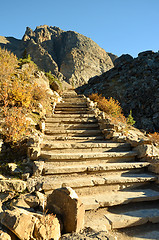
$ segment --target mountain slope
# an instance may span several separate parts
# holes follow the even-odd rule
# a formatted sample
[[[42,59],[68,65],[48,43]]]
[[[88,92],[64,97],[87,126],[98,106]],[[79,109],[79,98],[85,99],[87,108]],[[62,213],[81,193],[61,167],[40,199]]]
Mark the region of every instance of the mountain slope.
[[[115,60],[114,63],[115,67],[99,76],[94,77],[89,80],[88,84],[84,85],[77,90],[82,93],[88,95],[92,94],[94,92],[102,93],[103,96],[107,97],[113,97],[120,102],[126,116],[128,116],[131,109],[136,122],[136,127],[143,129],[147,131],[159,131],[159,52],[155,53],[151,51],[147,51],[145,52],[139,53],[138,57],[133,59],[130,55],[123,55]]]
[[[70,83],[75,86],[79,86],[85,83],[87,83],[90,78],[96,75],[99,75],[113,67],[113,63],[110,56],[91,39],[73,31],[64,31],[59,28],[55,27],[50,27],[46,25],[37,27],[34,31],[28,27],[27,28],[22,40],[13,39],[8,38],[0,37],[0,46],[4,47],[13,52],[19,57],[22,57],[25,49],[26,53],[31,55],[33,61],[42,69],[46,71],[50,71],[54,74],[59,78],[64,79]]]

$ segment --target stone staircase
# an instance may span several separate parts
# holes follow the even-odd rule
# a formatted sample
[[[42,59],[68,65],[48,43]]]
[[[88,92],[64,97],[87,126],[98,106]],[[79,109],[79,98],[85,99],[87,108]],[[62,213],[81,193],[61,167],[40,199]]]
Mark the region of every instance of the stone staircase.
[[[85,206],[86,214],[86,226],[96,225],[103,230],[110,229],[117,229],[144,224],[147,222],[159,223],[159,209],[156,204],[159,199],[159,193],[154,187],[157,176],[148,171],[149,163],[138,161],[136,153],[131,149],[131,145],[127,143],[121,143],[105,140],[101,130],[98,125],[98,122],[94,115],[87,106],[87,99],[82,96],[76,94],[72,89],[63,94],[63,102],[56,105],[54,116],[46,118],[46,127],[44,139],[41,152],[41,157],[45,160],[45,164],[43,176],[43,189],[46,194],[50,193],[55,189],[64,186],[69,186],[73,188],[80,197]]]

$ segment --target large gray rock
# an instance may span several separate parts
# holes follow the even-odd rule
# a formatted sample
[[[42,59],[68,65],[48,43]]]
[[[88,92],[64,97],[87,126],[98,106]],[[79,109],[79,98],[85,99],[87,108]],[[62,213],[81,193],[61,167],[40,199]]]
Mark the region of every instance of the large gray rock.
[[[59,28],[45,25],[37,27],[34,31],[28,27],[27,28],[22,40],[19,40],[11,38],[0,37],[0,46],[8,49],[15,53],[18,57],[22,57],[25,49],[26,53],[31,55],[33,61],[42,69],[46,71],[50,71],[59,79],[63,78],[74,86],[78,86],[88,82],[89,78],[90,78],[96,75],[99,75],[113,67],[112,57],[113,61],[116,57],[115,55],[108,54],[93,41],[91,39],[73,31],[64,31]]]

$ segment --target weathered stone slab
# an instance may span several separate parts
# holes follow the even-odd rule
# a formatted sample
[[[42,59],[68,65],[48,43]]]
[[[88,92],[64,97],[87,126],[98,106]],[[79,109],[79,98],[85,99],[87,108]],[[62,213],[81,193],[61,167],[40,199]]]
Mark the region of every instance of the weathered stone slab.
[[[136,202],[149,201],[158,200],[159,198],[159,192],[149,189],[142,189],[144,190],[138,189],[140,190],[125,191],[111,192],[107,192],[99,194],[100,193],[86,196],[80,196],[82,202],[84,203],[85,207],[87,210],[92,209],[96,209],[100,207],[105,207],[123,204],[126,204],[132,202]]]
[[[73,123],[96,123],[97,121],[98,120],[93,117],[84,117],[84,118],[79,116],[72,118],[69,117],[71,116],[66,116],[66,113],[64,117],[60,117],[56,116],[55,118],[51,118],[48,120],[47,118],[46,123],[46,124],[49,123],[70,123],[68,124]]]
[[[133,189],[133,185],[138,184],[145,184],[145,183],[154,181],[157,179],[156,176],[149,174],[138,174],[124,176],[116,175],[108,175],[106,172],[105,174],[100,176],[100,174],[96,176],[87,175],[81,176],[74,176],[60,177],[56,176],[52,177],[45,177],[42,187],[43,190],[47,191],[52,189],[53,190],[57,188],[61,188],[64,183],[67,186],[78,189],[81,188],[83,189],[83,195],[87,192],[87,188],[100,186],[104,188],[102,189],[105,190],[109,185],[116,186],[114,185],[119,186],[119,190],[120,189],[120,185],[123,185],[122,189],[127,187],[127,185]],[[94,188],[92,188],[92,193],[94,193]],[[97,193],[97,188],[96,191]]]
[[[122,170],[131,169],[137,169],[145,167],[147,167],[151,164],[147,162],[129,162],[131,163],[127,162],[129,163],[115,163],[117,164],[112,163],[98,164],[93,166],[89,166],[87,167],[87,171],[91,172],[104,171]]]
[[[69,118],[70,120],[70,116],[72,118],[76,118],[74,119],[79,118],[94,118],[94,114],[88,114],[90,113],[86,114],[55,114],[53,119],[49,118],[49,120],[47,117],[46,122],[52,121],[54,118],[61,118],[61,119],[65,118]]]
[[[90,140],[88,141],[95,140],[104,140],[104,137],[102,135],[98,136],[81,136],[83,135],[79,136],[67,136],[63,135],[65,136],[57,135],[45,135],[45,140],[50,140],[50,139],[54,141],[63,140],[63,141],[68,140],[66,141],[70,140],[75,141],[73,140],[77,141],[80,140],[78,141],[83,141]]]
[[[87,107],[87,104],[85,103],[77,103],[79,102],[75,103],[68,103],[64,102],[66,103],[58,103],[56,104],[56,108],[62,108],[63,109],[68,108],[72,107],[70,108],[75,108],[79,107],[80,108]]]
[[[70,159],[68,160],[75,159],[79,160],[82,159],[91,159],[108,158],[129,158],[133,157],[132,158],[136,156],[136,152],[132,151],[126,152],[100,152],[102,153],[96,152],[84,153],[80,152],[76,153],[68,153],[67,155],[63,153],[56,154],[55,155],[53,151],[41,151],[41,156],[44,157],[45,157],[51,160],[57,160],[55,159],[61,160],[65,160]]]
[[[148,222],[156,223],[159,222],[159,209],[155,209],[144,209],[131,211],[118,214],[109,213],[105,215],[106,219],[106,223],[107,229],[114,229],[123,228],[140,225],[144,224]]]
[[[89,173],[87,172],[95,173],[108,171],[108,174],[111,170],[112,171],[115,173],[117,171],[131,170],[136,169],[141,169],[149,166],[151,164],[147,162],[136,163],[138,162],[128,163],[115,163],[117,164],[111,163],[97,163],[93,165],[86,164],[80,165],[77,163],[73,165],[68,165],[68,163],[63,166],[56,166],[49,162],[46,162],[44,166],[45,171],[45,175],[52,174],[61,174],[66,173],[64,174],[77,173]]]
[[[55,129],[59,128],[57,129],[62,130],[67,129],[67,130],[71,129],[69,130],[76,129],[87,129],[94,128],[98,128],[98,124],[96,123],[88,123],[90,124],[84,123],[69,124],[53,123],[46,123],[46,129],[57,128]]]
[[[69,173],[67,174],[71,173],[86,172],[87,170],[87,166],[78,165],[72,166],[65,166],[61,167],[51,166],[53,165],[49,163],[45,163],[45,175],[50,174],[58,174]]]
[[[130,144],[124,143],[115,143],[103,141],[97,142],[87,142],[83,143],[77,142],[62,142],[58,141],[54,142],[48,141],[44,141],[42,145],[41,144],[42,148],[46,148],[59,149],[65,149],[63,148],[72,149],[82,149],[103,148],[103,149],[110,148],[119,149],[120,147],[126,149],[130,150]]]

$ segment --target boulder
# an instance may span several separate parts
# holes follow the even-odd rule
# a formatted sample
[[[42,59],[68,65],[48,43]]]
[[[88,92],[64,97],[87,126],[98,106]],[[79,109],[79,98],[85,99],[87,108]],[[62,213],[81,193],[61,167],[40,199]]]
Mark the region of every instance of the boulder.
[[[34,230],[34,226],[36,219],[33,215],[29,214],[28,213],[28,212],[24,210],[15,209],[12,211],[8,210],[2,213],[0,217],[1,217],[1,223],[14,233],[19,239],[24,240],[29,240]]]
[[[85,212],[83,203],[81,201],[74,190],[72,188],[68,187],[63,187],[65,188],[60,188],[55,190],[49,195],[47,199],[46,208],[49,212],[53,212],[61,215],[63,224],[64,231],[65,233],[78,232],[83,229],[84,225],[84,216]]]
[[[152,159],[156,158],[159,159],[159,149],[157,148],[152,144],[142,144],[133,149],[136,150],[138,154],[138,158],[154,158]]]
[[[31,240],[29,239],[43,240],[50,239],[59,240],[61,235],[60,230],[60,225],[58,219],[53,215],[44,215],[30,212],[23,209],[16,208],[13,210],[7,210],[1,213],[0,217],[1,221],[1,223],[14,233],[20,240]]]

